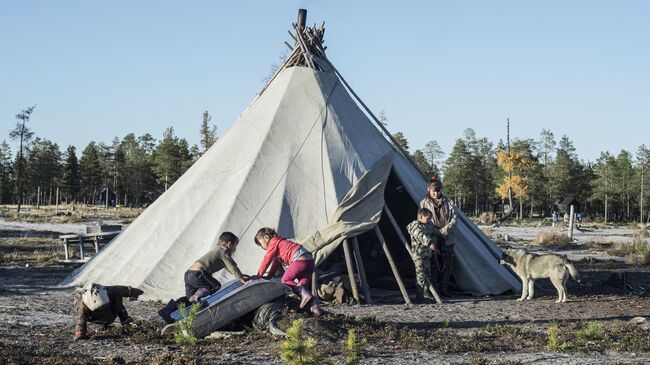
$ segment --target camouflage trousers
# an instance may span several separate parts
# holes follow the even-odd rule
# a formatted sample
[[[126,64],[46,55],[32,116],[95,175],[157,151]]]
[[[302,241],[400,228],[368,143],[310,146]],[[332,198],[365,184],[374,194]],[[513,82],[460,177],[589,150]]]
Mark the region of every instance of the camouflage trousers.
[[[431,255],[413,255],[413,259],[415,268],[416,280],[416,288],[425,291],[428,286],[428,281],[431,277],[431,265],[430,267]]]

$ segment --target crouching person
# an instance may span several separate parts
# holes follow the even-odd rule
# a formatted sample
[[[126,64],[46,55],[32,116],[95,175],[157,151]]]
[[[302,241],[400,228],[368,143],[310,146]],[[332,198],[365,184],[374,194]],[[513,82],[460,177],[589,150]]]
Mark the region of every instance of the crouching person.
[[[321,313],[317,297],[313,296],[309,289],[312,275],[315,270],[315,262],[311,253],[300,244],[290,241],[280,236],[271,228],[266,227],[259,230],[255,237],[255,243],[264,249],[266,253],[258,269],[258,274],[261,278],[268,271],[268,277],[273,277],[278,269],[280,264],[288,265],[281,280],[283,284],[287,285],[297,292],[301,296],[300,309],[310,303],[310,311],[316,315],[320,315]]]
[[[236,250],[239,240],[237,236],[230,232],[223,232],[218,239],[218,243],[215,249],[210,251],[201,257],[190,266],[184,275],[185,291],[185,297],[180,298],[176,301],[172,299],[165,307],[158,312],[165,322],[169,323],[173,323],[171,315],[178,307],[178,303],[191,304],[198,303],[204,298],[218,291],[221,287],[221,283],[212,276],[216,272],[225,268],[237,279],[243,282],[249,281],[250,277],[242,274],[236,263],[232,257]]]
[[[112,324],[118,316],[122,326],[132,323],[133,319],[129,315],[123,303],[123,298],[128,298],[137,299],[143,292],[142,290],[128,286],[104,286],[94,283],[90,283],[81,289],[77,289],[77,305],[76,303],[77,316],[74,340],[84,339],[88,337],[87,323],[102,324],[106,326]]]

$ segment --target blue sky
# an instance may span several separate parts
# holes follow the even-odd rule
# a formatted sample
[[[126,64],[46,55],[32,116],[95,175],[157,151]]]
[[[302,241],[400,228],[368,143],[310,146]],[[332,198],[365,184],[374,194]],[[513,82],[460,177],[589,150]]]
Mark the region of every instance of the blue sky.
[[[565,133],[573,140],[581,158],[594,161],[603,149],[616,153],[624,148],[635,153],[639,145],[650,143],[650,1],[290,1],[110,1],[2,1],[0,5],[0,140],[7,139],[19,109],[37,104],[31,125],[37,136],[52,139],[64,148],[71,143],[81,149],[91,140],[108,142],[115,136],[150,133],[158,139],[168,125],[191,143],[197,143],[202,111],[209,110],[223,135],[263,85],[263,79],[282,55],[288,30],[301,6],[309,9],[308,24],[325,21],[328,56],[375,113],[385,109],[391,132],[402,131],[415,149],[436,139],[447,153],[466,127],[495,142],[505,136],[505,121],[509,116],[514,137],[537,139],[542,128],[550,129],[558,138]]]

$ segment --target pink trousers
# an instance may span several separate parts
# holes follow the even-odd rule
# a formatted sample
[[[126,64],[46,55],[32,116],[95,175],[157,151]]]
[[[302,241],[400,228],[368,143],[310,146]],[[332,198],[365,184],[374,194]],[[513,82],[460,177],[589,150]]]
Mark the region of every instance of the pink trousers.
[[[287,268],[284,274],[281,279],[281,283],[294,287],[298,285],[301,285],[307,289],[311,281],[311,277],[314,271],[315,267],[315,263],[313,259],[311,260],[296,260],[291,263]]]

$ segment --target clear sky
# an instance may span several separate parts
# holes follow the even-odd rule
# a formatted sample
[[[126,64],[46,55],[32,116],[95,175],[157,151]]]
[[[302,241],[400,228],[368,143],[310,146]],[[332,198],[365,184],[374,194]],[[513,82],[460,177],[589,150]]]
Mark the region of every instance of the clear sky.
[[[48,138],[65,147],[72,143],[80,150],[91,140],[108,142],[117,135],[150,133],[158,139],[168,125],[191,143],[197,143],[202,111],[209,110],[221,136],[256,95],[273,63],[279,63],[290,26],[302,6],[308,9],[308,24],[325,22],[327,54],[351,85],[375,112],[385,110],[391,132],[403,131],[413,147],[420,147],[430,140],[437,139],[447,154],[466,127],[495,142],[505,137],[505,119],[510,117],[513,137],[537,139],[542,128],[550,129],[556,136],[569,135],[583,159],[594,161],[602,150],[635,152],[640,144],[650,145],[650,1],[291,1],[55,1],[0,1],[0,140],[7,139],[19,109],[37,104],[31,125],[37,136]]]

